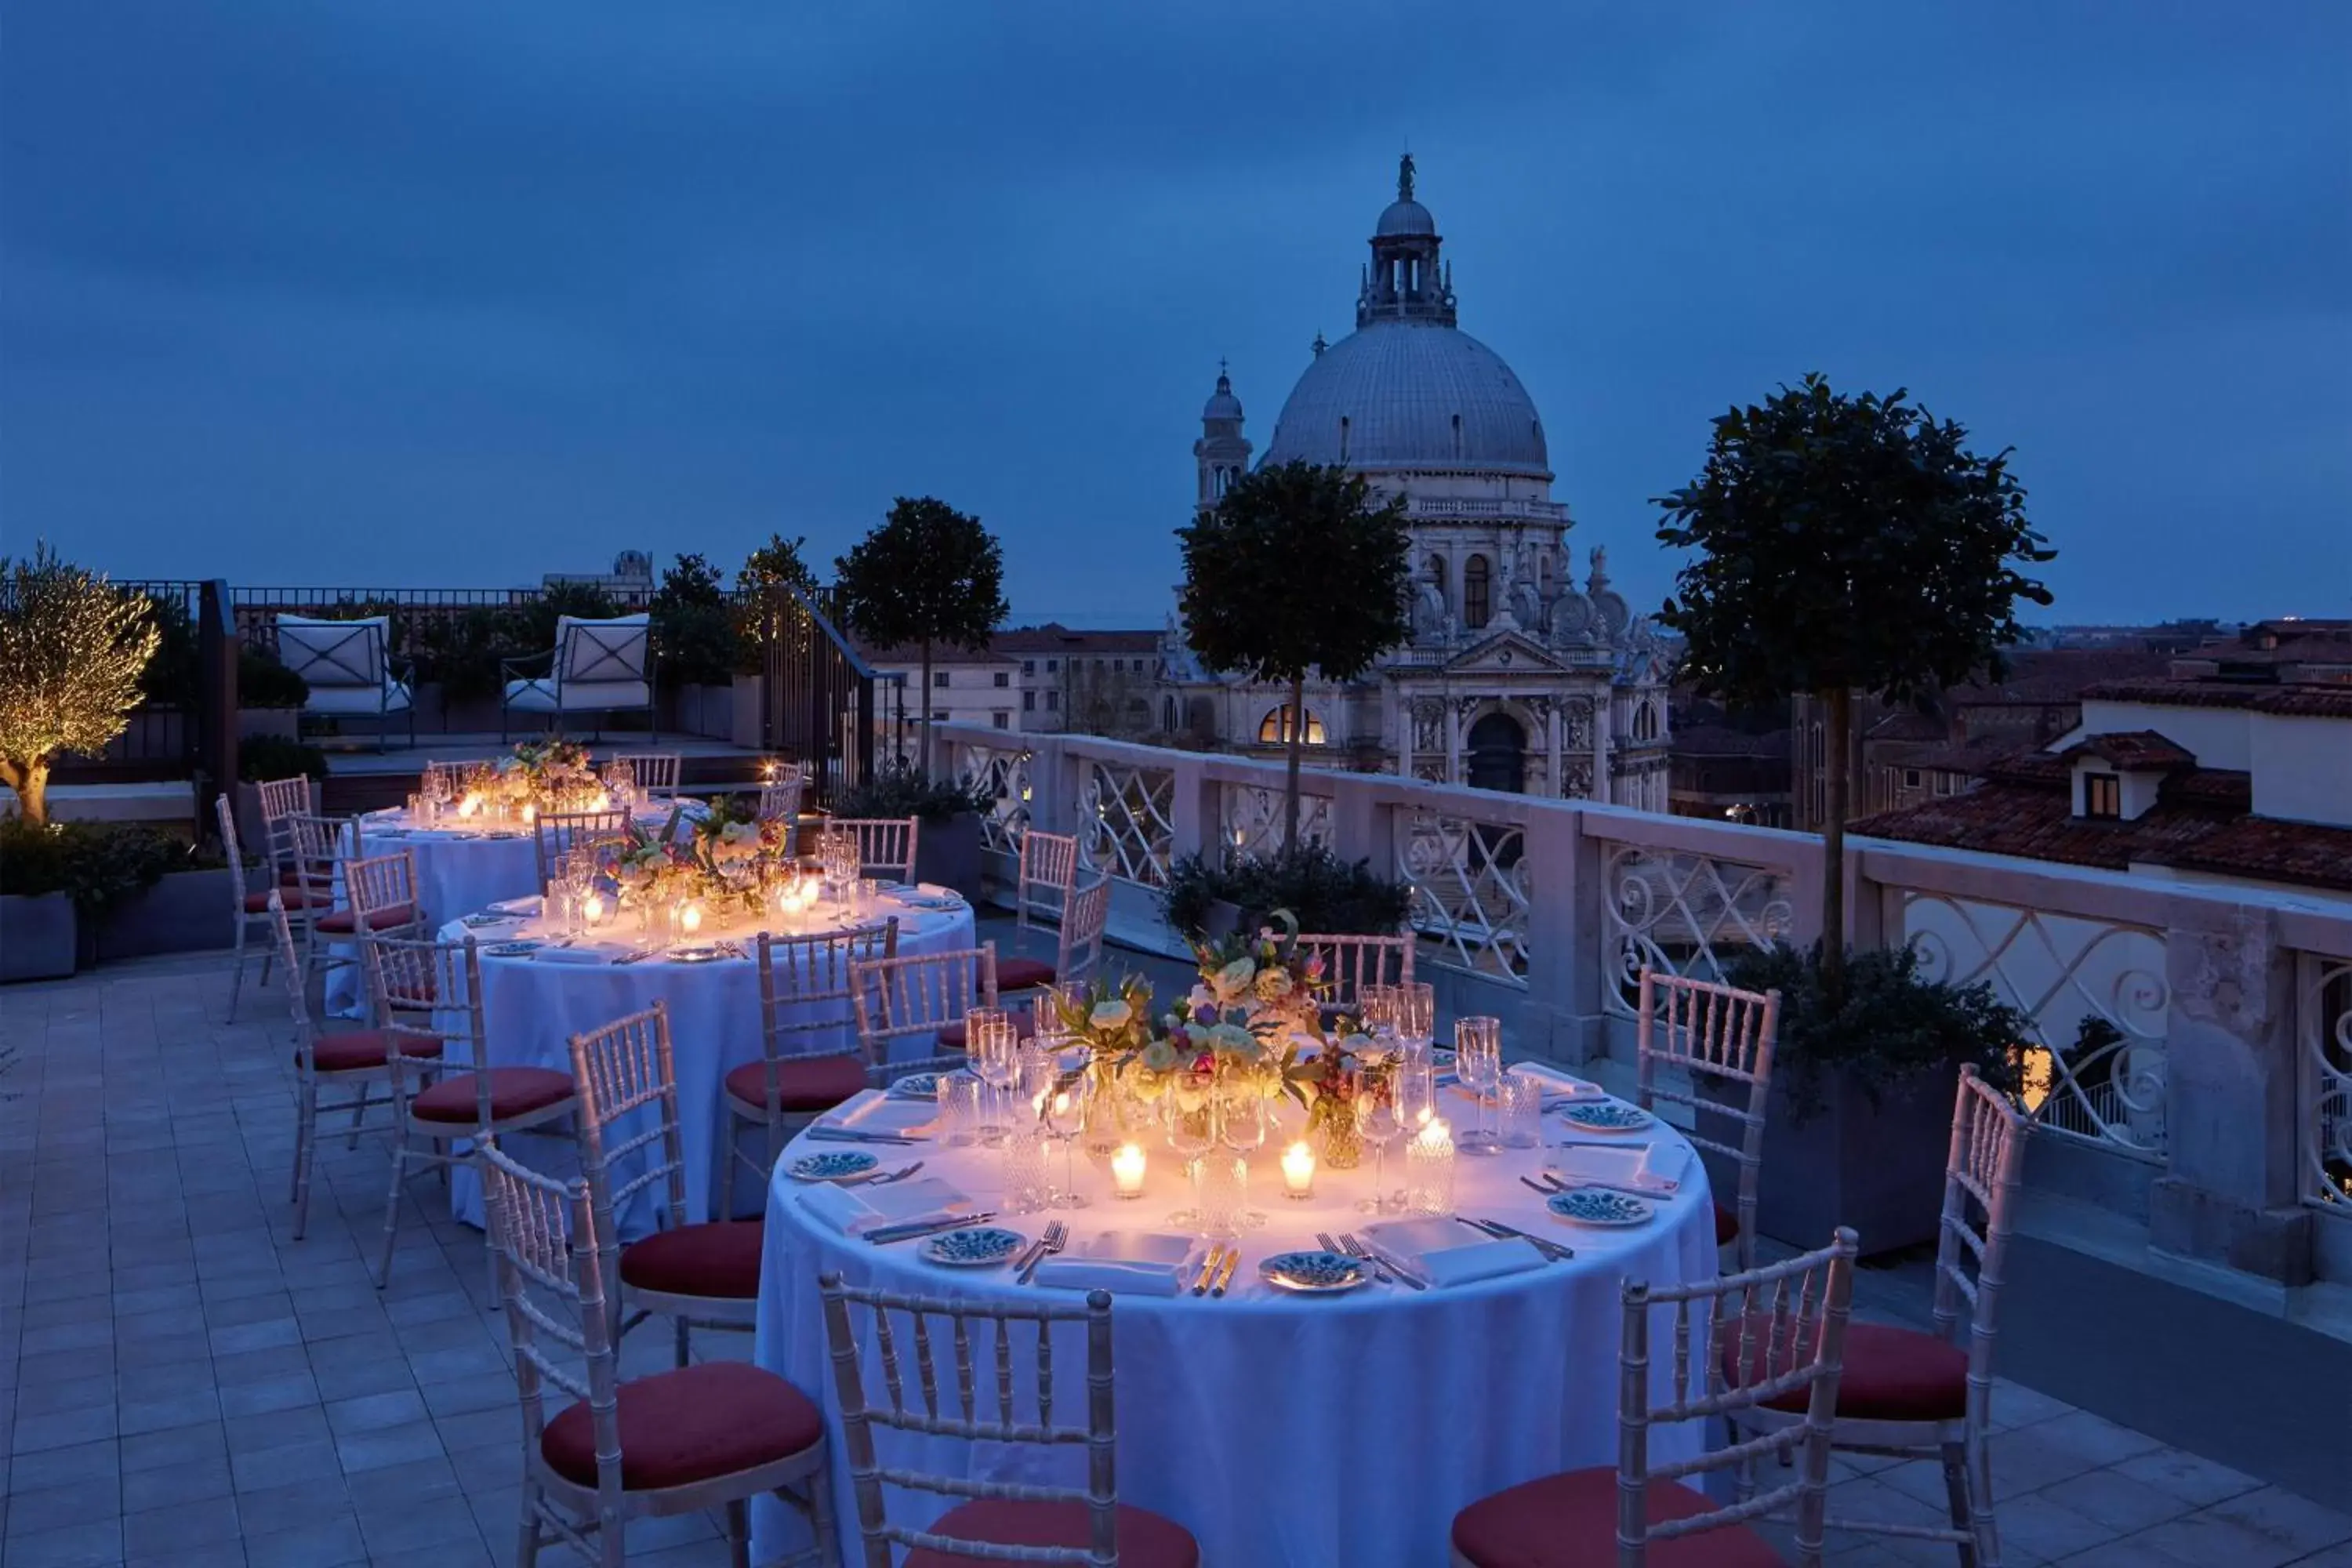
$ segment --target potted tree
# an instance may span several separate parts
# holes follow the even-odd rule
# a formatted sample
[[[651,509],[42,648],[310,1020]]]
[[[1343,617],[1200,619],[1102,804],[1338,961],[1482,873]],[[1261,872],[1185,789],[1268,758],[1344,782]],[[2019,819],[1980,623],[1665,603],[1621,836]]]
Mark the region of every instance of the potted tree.
[[[736,626],[718,570],[698,553],[681,553],[665,572],[648,606],[654,642],[665,669],[667,689],[674,707],[672,727],[688,733],[728,740],[732,734],[732,687],[736,659]]]
[[[2011,1082],[2016,1021],[1975,995],[1922,981],[1912,963],[1889,954],[1848,955],[1843,857],[1853,693],[1906,703],[1980,673],[2002,673],[2001,650],[2020,638],[2016,601],[2050,604],[2048,590],[2015,569],[2055,557],[2030,525],[2006,450],[1987,458],[1967,449],[1967,430],[1907,402],[1907,394],[1841,395],[1815,374],[1764,401],[1718,416],[1703,471],[1692,484],[1660,499],[1662,543],[1697,554],[1684,566],[1659,618],[1687,643],[1682,672],[1700,694],[1749,706],[1810,692],[1826,715],[1826,792],[1820,944],[1811,953],[1754,959],[1739,972],[1783,990],[1774,1117],[1780,1131],[1764,1167],[1759,1227],[1786,1240],[1809,1241],[1832,1221],[1788,1206],[1810,1191],[1879,1251],[1935,1235],[1940,1165],[1958,1062],[1975,1059],[1995,1082]],[[1901,1058],[1915,1070],[1884,1075],[1871,1070],[1895,1026],[1917,1037]],[[1819,1083],[1818,1114],[1801,1117],[1793,1085]],[[1883,1152],[1901,1147],[1920,1152],[1912,1169],[1892,1170]],[[1878,1163],[1844,1152],[1878,1149]],[[1995,1049],[1983,1032],[2010,1031]]]
[[[932,498],[898,498],[886,519],[836,563],[840,602],[850,630],[876,647],[919,647],[923,700],[929,701],[936,644],[982,652],[1009,611],[1002,592],[1002,547],[976,519]],[[932,752],[928,709],[920,728],[918,765],[924,775],[930,773]]]
[[[1303,687],[1310,670],[1336,682],[1356,680],[1381,654],[1410,635],[1405,596],[1411,574],[1410,542],[1402,495],[1376,503],[1366,479],[1339,467],[1291,462],[1246,474],[1209,510],[1178,531],[1186,575],[1178,604],[1190,646],[1208,668],[1287,687],[1286,773],[1282,849],[1287,853],[1297,842],[1301,760],[1307,728]]]
[[[28,561],[0,558],[0,781],[15,792],[18,812],[29,825],[47,822],[47,790],[51,765],[58,752],[98,753],[124,731],[129,711],[142,700],[143,674],[160,642],[152,600],[143,595],[121,593],[100,577],[62,562],[44,542]]]

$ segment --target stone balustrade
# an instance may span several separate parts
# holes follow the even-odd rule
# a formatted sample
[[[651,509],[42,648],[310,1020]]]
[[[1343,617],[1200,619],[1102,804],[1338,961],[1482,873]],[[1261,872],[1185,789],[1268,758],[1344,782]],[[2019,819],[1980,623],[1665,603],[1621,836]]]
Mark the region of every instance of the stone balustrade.
[[[2352,900],[2176,882],[1871,839],[1852,839],[1845,867],[1850,944],[1911,943],[1932,977],[1986,983],[2032,1022],[2025,1101],[2047,1136],[2036,1139],[2035,1182],[2144,1220],[2155,1247],[2287,1283],[2352,1274]],[[1422,963],[1449,1012],[1501,1015],[1519,1051],[1572,1064],[1632,1054],[1636,981],[1644,965],[1713,978],[1741,948],[1817,940],[1822,856],[1815,836],[1369,774],[1308,770],[1302,774],[1301,833],[1412,886]],[[986,844],[1008,857],[1029,825],[1078,837],[1088,864],[1114,877],[1113,937],[1147,951],[1181,952],[1158,906],[1170,866],[1184,855],[1268,850],[1281,840],[1282,763],[1071,735],[1027,735],[947,724],[935,730],[950,765],[995,797]]]

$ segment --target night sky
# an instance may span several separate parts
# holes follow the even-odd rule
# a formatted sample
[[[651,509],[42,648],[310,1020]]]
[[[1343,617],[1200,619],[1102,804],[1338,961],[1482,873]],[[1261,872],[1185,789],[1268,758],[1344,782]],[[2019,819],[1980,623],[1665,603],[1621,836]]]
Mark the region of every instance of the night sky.
[[[900,494],[939,494],[1000,532],[1019,617],[1157,625],[1168,610],[1201,405],[1225,355],[1261,451],[1315,334],[1349,331],[1358,267],[1408,142],[1454,265],[1463,327],[1503,353],[1537,399],[1579,549],[1606,542],[1618,585],[1649,606],[1669,584],[1648,499],[1691,477],[1715,413],[1817,368],[1844,388],[1907,386],[1990,448],[2014,445],[2064,621],[2352,613],[2352,4],[2269,4],[955,5],[43,0],[7,7],[0,40],[0,549],[48,540],[118,576],[224,575],[236,583],[492,585],[604,566],[617,549],[698,550],[731,566],[772,530],[805,534],[828,563]]]

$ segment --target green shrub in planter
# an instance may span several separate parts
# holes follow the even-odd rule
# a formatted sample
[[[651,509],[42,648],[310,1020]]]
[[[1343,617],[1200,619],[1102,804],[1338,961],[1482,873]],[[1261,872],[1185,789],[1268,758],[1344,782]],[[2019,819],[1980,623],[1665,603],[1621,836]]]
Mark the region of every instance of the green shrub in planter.
[[[993,804],[985,791],[958,781],[928,778],[914,763],[892,758],[878,764],[867,780],[844,792],[834,804],[834,815],[853,818],[890,818],[919,817],[929,823],[946,823],[962,815],[985,813]]]
[[[1323,933],[1392,934],[1402,928],[1411,911],[1410,887],[1373,872],[1368,861],[1347,862],[1321,843],[1310,842],[1270,857],[1244,856],[1222,866],[1197,853],[1179,858],[1172,866],[1161,897],[1162,913],[1172,929],[1195,942],[1207,933],[1215,904],[1234,905],[1242,929],[1255,929],[1278,909],[1291,910],[1303,931]]]
[[[36,826],[13,817],[0,822],[0,896],[36,896],[60,891],[70,893],[79,913],[96,919],[191,858],[189,847],[163,832],[142,826],[98,823],[53,823]]]
[[[238,769],[240,780],[250,783],[285,779],[299,775],[323,782],[328,771],[325,753],[320,747],[276,736],[256,736],[244,741],[239,746]]]
[[[307,681],[270,654],[249,647],[240,649],[237,674],[238,701],[242,708],[263,709],[299,709],[307,700],[310,690]]]
[[[1748,951],[1730,963],[1725,978],[1740,988],[1782,993],[1772,1075],[1799,1126],[1820,1111],[1824,1102],[1824,1078],[1832,1073],[1847,1076],[1874,1104],[1926,1079],[1972,1062],[1989,1083],[2012,1093],[2018,1088],[2020,1043],[2029,1038],[2030,1024],[2017,1010],[1999,1001],[1990,984],[1958,986],[1918,977],[1918,953],[1908,946],[1848,953],[1842,998],[1832,1005],[1822,982],[1819,944],[1805,952],[1785,947]]]

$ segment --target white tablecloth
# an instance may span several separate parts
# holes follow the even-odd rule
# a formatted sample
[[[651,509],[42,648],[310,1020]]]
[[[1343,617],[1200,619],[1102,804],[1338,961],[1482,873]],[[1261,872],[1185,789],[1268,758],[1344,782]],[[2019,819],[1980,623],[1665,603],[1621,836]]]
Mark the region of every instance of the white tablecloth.
[[[477,831],[405,827],[404,814],[361,819],[360,857],[374,857],[406,849],[412,853],[425,919],[434,925],[454,921],[494,902],[540,893],[534,838],[527,829],[505,828],[518,837],[488,838]],[[331,969],[327,983],[327,1006],[335,1016],[358,1017],[365,1015],[364,981],[356,963]],[[356,943],[337,946],[339,956],[358,957]]]
[[[1114,1308],[1118,1495],[1179,1521],[1197,1536],[1206,1564],[1425,1568],[1445,1561],[1452,1517],[1465,1505],[1518,1482],[1563,1469],[1615,1463],[1621,1282],[1632,1277],[1664,1286],[1715,1276],[1716,1248],[1708,1183],[1685,1142],[1661,1126],[1643,1133],[1685,1161],[1680,1190],[1640,1229],[1607,1231],[1562,1223],[1517,1178],[1559,1152],[1517,1152],[1458,1162],[1457,1211],[1498,1218],[1575,1248],[1574,1261],[1425,1292],[1376,1283],[1338,1298],[1287,1296],[1259,1279],[1256,1264],[1272,1252],[1312,1245],[1315,1231],[1364,1231],[1355,1203],[1371,1188],[1371,1151],[1359,1173],[1319,1173],[1313,1201],[1281,1196],[1276,1151],[1297,1133],[1279,1135],[1253,1161],[1251,1200],[1271,1218],[1244,1241],[1244,1258],[1228,1299],[1118,1294]],[[826,1407],[845,1562],[860,1551],[816,1279],[835,1268],[851,1283],[954,1298],[1028,1294],[1005,1270],[957,1270],[923,1262],[918,1242],[884,1246],[846,1238],[803,1210],[784,1166],[808,1148],[797,1145],[779,1164],[770,1193],[756,1357]],[[883,1463],[938,1472],[1083,1484],[1083,1451],[981,1447],[876,1429]],[[1070,1223],[1073,1250],[1110,1227],[1165,1231],[1184,1197],[1179,1161],[1154,1146],[1145,1196],[1127,1203],[1110,1197],[1107,1173],[1092,1172],[1088,1208],[997,1219],[1034,1237],[1053,1217]],[[992,1153],[920,1145],[927,1167],[992,1209],[1001,1190]],[[1076,1327],[1055,1342],[1056,1418],[1084,1424],[1084,1347]],[[805,1530],[780,1502],[755,1500],[755,1561],[768,1561]],[[1705,1434],[1691,1425],[1652,1428],[1654,1463],[1695,1456]],[[1672,1393],[1671,1315],[1660,1309],[1653,1326],[1657,1400]],[[929,1493],[888,1492],[893,1521],[926,1523],[945,1508]],[[1016,1386],[1034,1389],[1025,1359],[1034,1331],[1015,1328]],[[871,1340],[865,1350],[869,1390],[881,1385]],[[952,1408],[952,1373],[942,1367],[942,1408]]]
[[[706,1220],[726,1123],[721,1083],[728,1071],[762,1057],[757,964],[750,958],[689,964],[657,958],[626,965],[494,956],[481,953],[484,1027],[495,1065],[539,1066],[570,1072],[569,1038],[663,1000],[668,1004],[687,1173],[689,1220]],[[908,955],[966,948],[974,942],[974,917],[969,906],[924,910],[887,896],[874,910],[849,923],[872,924],[895,916],[898,922],[898,952]],[[516,1158],[550,1173],[576,1173],[577,1163],[569,1130],[554,1136],[519,1135],[511,1140]],[[618,1217],[623,1239],[634,1239],[655,1229],[656,1206],[667,1198],[656,1184],[637,1193]],[[470,1225],[483,1224],[478,1180],[462,1166],[452,1177],[453,1211]],[[475,935],[485,948],[540,931],[536,921],[469,931],[458,921],[442,928],[443,941]],[[787,1037],[793,1047],[811,1054],[855,1049],[854,1031],[845,1026],[836,1034],[814,1032]],[[741,1184],[737,1205],[755,1208],[761,1198],[753,1173],[738,1167],[729,1177]],[[634,1167],[615,1171],[616,1186],[652,1162],[650,1154]],[[721,931],[746,949],[754,952],[752,937],[741,931]],[[628,950],[625,937],[601,945],[610,957]],[[632,1137],[638,1128],[625,1119],[614,1139]],[[919,1042],[901,1042],[901,1055],[917,1055]],[[451,1059],[466,1058],[459,1042],[452,1042]]]

